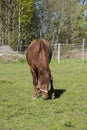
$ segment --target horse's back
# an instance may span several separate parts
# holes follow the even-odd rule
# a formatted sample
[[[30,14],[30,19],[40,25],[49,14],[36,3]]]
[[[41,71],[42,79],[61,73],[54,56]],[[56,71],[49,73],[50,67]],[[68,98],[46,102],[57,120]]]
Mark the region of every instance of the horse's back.
[[[36,40],[31,43],[28,48],[27,51],[26,55],[28,63],[31,64],[31,61],[33,63],[34,62],[38,62],[42,60],[43,60],[43,53],[45,56],[46,60],[48,60],[50,62],[52,56],[52,52],[50,44],[47,40],[39,39],[40,40]]]

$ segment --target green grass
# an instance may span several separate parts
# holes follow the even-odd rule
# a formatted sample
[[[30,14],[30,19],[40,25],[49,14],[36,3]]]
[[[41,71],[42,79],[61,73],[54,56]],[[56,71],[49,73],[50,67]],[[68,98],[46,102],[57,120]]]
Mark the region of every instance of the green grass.
[[[42,97],[37,98],[39,99],[33,100],[32,98],[33,92],[32,77],[28,66],[26,62],[19,62],[11,63],[13,62],[5,63],[0,63],[0,130],[87,130],[87,62],[81,63],[80,59],[76,61],[74,60],[64,60],[59,64],[58,65],[57,60],[52,60],[51,64],[50,65],[52,72],[52,73],[54,80],[54,86],[56,94],[56,99],[52,100],[45,100],[47,101],[42,100]]]

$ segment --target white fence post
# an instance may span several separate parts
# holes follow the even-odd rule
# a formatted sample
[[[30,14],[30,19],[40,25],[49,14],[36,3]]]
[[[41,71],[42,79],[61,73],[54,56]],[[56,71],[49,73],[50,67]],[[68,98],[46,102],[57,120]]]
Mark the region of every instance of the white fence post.
[[[60,42],[58,45],[58,65],[60,62]]]
[[[84,53],[85,43],[85,39],[83,39],[82,50],[82,62],[84,62],[84,55],[85,51]]]

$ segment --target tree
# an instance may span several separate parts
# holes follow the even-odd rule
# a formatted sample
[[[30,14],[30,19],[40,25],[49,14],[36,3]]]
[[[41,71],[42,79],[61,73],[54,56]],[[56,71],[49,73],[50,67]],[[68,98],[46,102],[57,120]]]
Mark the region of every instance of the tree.
[[[20,22],[21,30],[20,28],[21,34],[21,39],[23,44],[27,44],[33,39],[32,35],[33,31],[32,33],[31,21],[33,16],[34,10],[34,0],[24,0],[20,2],[20,8],[21,12],[20,17]]]
[[[86,16],[87,10],[87,1],[85,0],[80,0],[80,4],[77,0],[52,0],[53,1],[49,0],[24,0],[0,0],[0,45],[8,44],[9,45],[15,49],[17,49],[17,46],[25,45],[25,46],[30,43],[33,39],[40,38],[46,38],[52,42],[50,43],[59,43],[57,42],[64,43],[72,43],[76,40],[74,39],[78,39],[82,40],[83,38],[87,39],[87,14]]]
[[[49,4],[49,0],[43,1],[45,0],[35,0],[35,4],[34,8],[35,6],[34,11],[33,24],[35,20],[36,27],[35,25],[34,28],[36,29],[34,29],[36,33],[35,36],[37,38],[41,38],[42,37],[46,38],[45,33],[47,36],[47,33],[46,33],[49,29],[48,25],[49,27],[48,21],[49,23],[48,19],[49,15],[48,12]]]
[[[2,45],[6,44],[11,46],[15,49],[17,49],[17,45],[23,42],[25,44],[26,44],[30,41],[31,41],[32,38],[31,34],[32,36],[30,29],[31,31],[30,27],[31,21],[33,15],[34,5],[33,7],[34,0],[21,0],[23,1],[19,0],[0,0],[0,34],[1,32],[0,37],[0,45]]]
[[[42,37],[45,38],[47,37],[52,43],[60,42],[61,43],[69,43],[69,44],[74,42],[76,38],[82,40],[84,34],[85,37],[86,32],[84,27],[85,25],[84,17],[83,12],[83,8],[77,0],[59,0],[51,0],[53,1],[48,0],[46,1],[42,0],[38,0],[37,3],[37,8],[35,8],[39,11],[37,11],[37,15],[39,19],[39,25],[41,25],[41,29],[38,30],[40,31],[41,30]]]

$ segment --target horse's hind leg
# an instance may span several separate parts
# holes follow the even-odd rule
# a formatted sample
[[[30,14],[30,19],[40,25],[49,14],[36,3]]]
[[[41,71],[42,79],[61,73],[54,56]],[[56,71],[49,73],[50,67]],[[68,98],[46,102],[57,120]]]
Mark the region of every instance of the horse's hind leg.
[[[33,99],[36,99],[37,97],[38,92],[39,94],[38,81],[38,76],[37,71],[31,68],[30,70],[31,70],[32,75],[33,79],[34,91]]]

